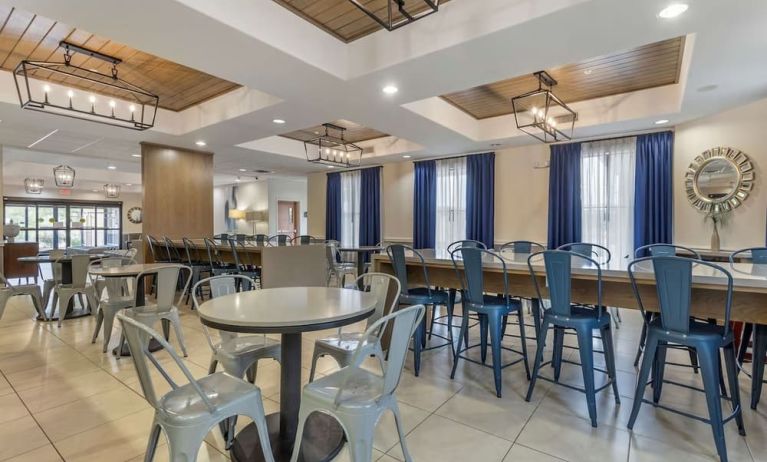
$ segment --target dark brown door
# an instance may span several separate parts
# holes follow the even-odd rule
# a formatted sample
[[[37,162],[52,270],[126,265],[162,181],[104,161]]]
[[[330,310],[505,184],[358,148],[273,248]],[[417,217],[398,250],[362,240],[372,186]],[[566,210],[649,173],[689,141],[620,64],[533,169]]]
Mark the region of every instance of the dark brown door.
[[[278,234],[283,234],[287,235],[291,238],[298,236],[299,228],[298,220],[299,214],[298,208],[299,206],[299,202],[289,201],[278,201]]]

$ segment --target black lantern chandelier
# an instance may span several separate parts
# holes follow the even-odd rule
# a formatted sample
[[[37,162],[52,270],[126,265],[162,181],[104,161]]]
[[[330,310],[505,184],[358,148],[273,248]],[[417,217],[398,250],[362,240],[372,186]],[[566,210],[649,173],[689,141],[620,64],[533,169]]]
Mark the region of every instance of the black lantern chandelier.
[[[25,192],[29,194],[42,194],[44,184],[44,180],[40,178],[25,178],[24,182]]]
[[[74,169],[67,165],[59,165],[53,169],[55,183],[58,188],[69,189],[74,188],[75,173]]]
[[[118,198],[120,194],[120,185],[116,184],[106,184],[104,185],[105,197],[108,198]]]
[[[549,143],[571,139],[577,114],[556,96],[551,89],[558,84],[546,71],[539,71],[534,74],[538,80],[538,89],[512,98],[512,102],[517,128],[545,143]]]
[[[122,60],[63,41],[58,45],[64,49],[64,62],[47,62],[23,60],[19,63],[14,72],[15,83],[21,106],[25,109],[54,114],[137,130],[145,130],[154,126],[159,100],[158,96],[119,78],[117,67]],[[93,58],[108,62],[112,65],[111,74],[104,74],[97,71],[76,66],[71,61],[73,53],[81,53]]]
[[[322,125],[325,130],[324,134],[310,140],[304,142],[307,160],[310,162],[319,163],[331,166],[348,167],[352,167],[360,165],[363,149],[355,144],[346,142],[344,138],[344,133],[347,129],[333,124],[327,123]]]
[[[438,11],[440,0],[420,0],[412,3],[427,6],[421,12],[415,12],[415,7],[406,8],[406,0],[386,0],[386,18],[382,18],[368,7],[374,5],[379,6],[378,2],[367,2],[367,6],[360,0],[348,0],[382,27],[389,31],[392,31],[435,13]],[[380,11],[377,7],[375,11]]]

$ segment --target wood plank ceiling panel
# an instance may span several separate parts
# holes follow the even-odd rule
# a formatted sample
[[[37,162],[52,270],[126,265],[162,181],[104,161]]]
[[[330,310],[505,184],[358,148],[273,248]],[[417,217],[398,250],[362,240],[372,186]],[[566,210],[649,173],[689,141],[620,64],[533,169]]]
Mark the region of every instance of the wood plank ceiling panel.
[[[355,123],[347,120],[340,119],[330,122],[331,124],[346,128],[344,135],[344,139],[349,142],[355,143],[390,136],[387,134]],[[325,128],[321,125],[316,126],[283,134],[280,136],[300,141],[308,141],[317,137],[325,132]],[[338,132],[332,129],[329,134],[333,136],[338,136]]]
[[[339,39],[347,43],[358,39],[382,29],[380,25],[358,8],[349,0],[273,0],[277,3]],[[367,9],[383,20],[388,19],[388,0],[359,0]],[[418,14],[430,8],[421,0],[405,0],[405,10],[412,14]],[[396,9],[393,19],[397,20],[403,17]],[[450,0],[440,0],[440,6],[445,3]]]
[[[63,49],[59,48],[59,42],[63,40],[124,60],[118,67],[120,78],[160,96],[159,105],[164,109],[180,111],[238,88],[240,85],[155,56],[74,27],[15,8],[0,5],[0,68],[12,72],[21,60],[63,62]],[[73,87],[86,92],[94,88],[94,84],[86,84],[81,81],[45,71],[35,71],[35,78]],[[76,53],[72,57],[72,64],[81,67],[109,75],[111,71],[110,63]]]
[[[582,101],[678,83],[685,41],[684,37],[678,37],[628,50],[586,60],[579,63],[562,66],[547,70],[558,83],[553,90],[556,95],[566,103]],[[493,83],[441,96],[447,101],[476,119],[484,119],[513,113],[511,98],[520,95],[537,88],[537,79],[531,74]]]

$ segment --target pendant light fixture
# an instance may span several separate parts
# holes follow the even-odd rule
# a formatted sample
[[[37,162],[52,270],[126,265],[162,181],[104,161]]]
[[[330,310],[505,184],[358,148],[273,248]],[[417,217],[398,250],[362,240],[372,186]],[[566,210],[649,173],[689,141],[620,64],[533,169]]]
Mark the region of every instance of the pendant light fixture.
[[[44,180],[39,178],[25,178],[24,182],[25,192],[29,194],[41,194],[44,184]]]
[[[366,2],[367,6],[360,0],[348,0],[369,17],[386,30],[392,31],[421,19],[437,12],[439,8],[440,0],[428,0],[408,1],[409,7],[406,5],[406,0],[386,0],[385,8],[379,8],[380,3],[374,2]],[[384,19],[375,12],[385,10],[386,16]],[[375,3],[375,11],[368,8]],[[424,8],[417,12],[418,7],[425,7]]]
[[[137,130],[145,130],[154,126],[159,100],[159,96],[119,78],[117,66],[122,62],[119,58],[112,57],[62,40],[59,45],[64,51],[64,62],[50,62],[23,60],[19,63],[14,72],[14,78],[20,102],[22,108]],[[93,69],[79,67],[71,63],[74,52],[112,64],[111,73],[105,74]],[[42,81],[47,80],[52,83],[46,83]]]
[[[304,142],[306,157],[309,162],[318,163],[331,166],[348,167],[352,167],[360,165],[363,149],[355,144],[346,142],[344,138],[344,133],[347,129],[336,125],[327,123],[322,125],[325,130],[324,134],[310,140]]]
[[[59,165],[53,169],[55,183],[58,188],[70,189],[74,187],[75,171],[74,169],[67,165]]]
[[[512,102],[517,128],[545,143],[549,143],[571,139],[577,114],[556,96],[551,89],[558,84],[546,71],[540,71],[533,74],[538,79],[538,89],[512,98]]]
[[[120,194],[120,185],[116,184],[105,184],[104,187],[105,194],[106,198],[118,198]]]

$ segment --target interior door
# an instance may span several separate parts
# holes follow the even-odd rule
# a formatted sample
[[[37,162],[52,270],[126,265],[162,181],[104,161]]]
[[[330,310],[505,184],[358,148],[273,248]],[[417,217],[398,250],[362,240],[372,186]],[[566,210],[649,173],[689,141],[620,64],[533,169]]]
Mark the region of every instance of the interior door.
[[[298,218],[298,209],[299,203],[294,201],[278,201],[278,234],[283,234],[288,235],[291,239],[297,236],[299,231]]]

